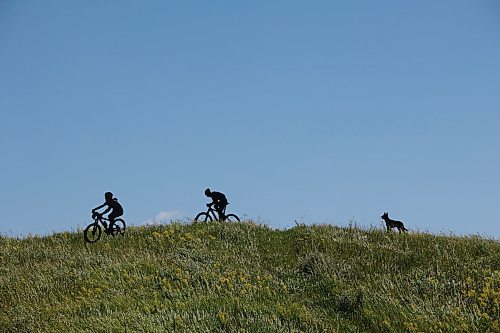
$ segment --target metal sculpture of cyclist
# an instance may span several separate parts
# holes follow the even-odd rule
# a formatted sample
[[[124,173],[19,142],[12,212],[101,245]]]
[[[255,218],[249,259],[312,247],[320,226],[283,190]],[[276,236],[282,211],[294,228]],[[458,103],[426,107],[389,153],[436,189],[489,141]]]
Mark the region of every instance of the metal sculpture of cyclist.
[[[105,202],[101,205],[97,207],[92,210],[92,213],[97,213],[101,215],[101,216],[107,213],[111,210],[111,214],[110,212],[108,216],[109,222],[109,226],[106,226],[106,229],[109,230],[112,228],[115,218],[116,218],[123,215],[123,209],[118,200],[117,198],[113,198],[113,194],[110,192],[106,192],[105,195]],[[96,211],[106,206],[108,206],[108,208],[101,213],[99,213]],[[104,223],[105,225],[105,222],[101,222]]]
[[[212,191],[208,188],[204,191],[206,196],[211,198],[212,199],[212,203],[208,203],[206,207],[210,207],[213,205],[218,214],[219,220],[224,220],[226,206],[228,205],[228,201],[226,197],[223,193]]]

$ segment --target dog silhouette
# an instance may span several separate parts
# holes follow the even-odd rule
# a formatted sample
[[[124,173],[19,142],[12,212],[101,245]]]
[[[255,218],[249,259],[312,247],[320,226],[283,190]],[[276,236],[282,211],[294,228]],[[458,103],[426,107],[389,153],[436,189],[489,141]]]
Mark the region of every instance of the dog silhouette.
[[[385,222],[387,227],[387,231],[389,231],[393,228],[397,228],[399,232],[399,233],[408,231],[409,230],[405,228],[403,222],[390,219],[388,215],[388,212],[385,212],[381,217]]]

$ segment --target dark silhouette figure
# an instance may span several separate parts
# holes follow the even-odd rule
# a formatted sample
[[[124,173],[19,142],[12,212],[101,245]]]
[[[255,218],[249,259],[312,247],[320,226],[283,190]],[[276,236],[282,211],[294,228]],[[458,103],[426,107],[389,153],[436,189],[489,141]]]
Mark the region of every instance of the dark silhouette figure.
[[[116,218],[123,215],[123,210],[122,206],[118,203],[118,199],[117,198],[113,198],[113,194],[110,192],[106,192],[105,195],[105,202],[101,205],[93,209],[92,212],[93,214],[96,213],[102,216],[103,215],[107,213],[111,210],[111,213],[109,213],[108,218],[109,222],[109,226],[106,226],[106,222],[102,222],[104,223],[106,229],[111,229],[114,223],[115,218]],[[101,213],[99,213],[96,211],[106,206],[108,206],[108,208]]]
[[[225,195],[219,192],[211,191],[208,187],[205,191],[205,196],[212,198],[212,202],[205,205],[208,207],[207,212],[201,212],[197,214],[193,221],[194,222],[211,222],[215,220],[222,222],[233,222],[240,221],[240,219],[237,215],[233,214],[226,214],[226,208],[228,204],[229,204]]]
[[[206,196],[211,198],[212,199],[212,203],[205,204],[210,208],[213,205],[218,214],[219,220],[222,220],[221,221],[225,219],[225,210],[228,203],[226,196],[222,193],[214,191],[211,191],[208,187],[205,191]]]
[[[384,213],[381,217],[385,222],[387,227],[387,231],[389,231],[393,228],[397,228],[399,232],[399,233],[408,231],[409,230],[405,228],[403,222],[390,219],[388,215],[388,212],[384,212]]]

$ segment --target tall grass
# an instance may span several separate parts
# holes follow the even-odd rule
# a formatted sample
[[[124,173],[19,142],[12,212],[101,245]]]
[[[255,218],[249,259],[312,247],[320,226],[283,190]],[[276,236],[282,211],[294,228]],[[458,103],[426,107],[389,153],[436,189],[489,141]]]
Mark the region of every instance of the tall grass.
[[[277,230],[250,222],[241,223],[181,224],[129,228],[124,238],[106,238],[93,245],[84,245],[82,232],[60,233],[45,237],[34,236],[21,239],[0,236],[0,332],[292,332],[500,332],[500,242],[479,237],[460,237],[415,233],[407,234],[387,233],[383,230],[299,225],[287,230]]]

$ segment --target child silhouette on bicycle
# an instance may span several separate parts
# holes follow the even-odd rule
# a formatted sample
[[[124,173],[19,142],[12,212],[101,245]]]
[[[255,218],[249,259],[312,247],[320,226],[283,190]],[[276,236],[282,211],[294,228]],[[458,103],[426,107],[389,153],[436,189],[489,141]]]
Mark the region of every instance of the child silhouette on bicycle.
[[[108,216],[109,222],[109,226],[106,227],[107,230],[110,230],[113,225],[115,218],[116,218],[123,215],[123,210],[122,206],[118,203],[118,199],[117,198],[113,198],[113,194],[110,192],[106,192],[105,195],[105,202],[101,205],[97,207],[92,210],[92,213],[96,213],[101,215],[101,216],[105,214],[111,210],[111,214],[110,212]],[[108,208],[101,213],[99,213],[96,211],[106,206],[108,206]],[[105,224],[104,220],[103,223]]]
[[[208,203],[206,207],[210,207],[213,205],[219,216],[219,220],[222,220],[224,216],[226,207],[228,205],[228,201],[226,197],[223,193],[212,191],[208,188],[205,191],[205,195],[208,197],[212,198],[212,203]]]

